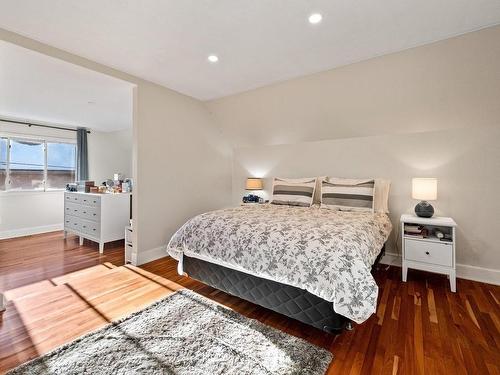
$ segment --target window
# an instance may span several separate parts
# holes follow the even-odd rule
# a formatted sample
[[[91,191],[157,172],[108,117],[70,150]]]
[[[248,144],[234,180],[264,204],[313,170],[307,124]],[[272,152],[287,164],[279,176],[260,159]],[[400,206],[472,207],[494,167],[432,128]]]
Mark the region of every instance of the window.
[[[65,187],[67,183],[75,182],[76,145],[71,143],[64,143],[41,140],[24,139],[14,138],[0,138],[0,190],[38,190],[42,191],[50,189],[61,189]]]
[[[66,184],[70,182],[74,182],[76,178],[75,172],[76,166],[76,148],[74,144],[60,143],[51,143],[47,142],[47,180],[46,184],[47,188],[65,188]]]
[[[9,189],[15,189],[44,190],[44,164],[45,155],[43,142],[37,141],[18,140],[10,139],[10,156],[8,165],[9,169]]]

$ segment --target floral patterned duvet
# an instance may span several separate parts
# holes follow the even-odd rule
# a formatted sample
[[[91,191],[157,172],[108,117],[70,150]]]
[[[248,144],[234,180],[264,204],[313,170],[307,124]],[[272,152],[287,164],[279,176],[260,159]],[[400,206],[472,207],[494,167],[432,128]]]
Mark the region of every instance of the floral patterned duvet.
[[[359,212],[344,212],[315,207],[299,207],[256,204],[204,213],[189,220],[172,237],[167,247],[168,253],[174,258],[182,261],[183,254],[242,271],[257,276],[304,289],[332,303],[336,312],[358,323],[365,321],[376,311],[378,288],[370,272],[372,266],[392,228],[391,222],[386,214]]]

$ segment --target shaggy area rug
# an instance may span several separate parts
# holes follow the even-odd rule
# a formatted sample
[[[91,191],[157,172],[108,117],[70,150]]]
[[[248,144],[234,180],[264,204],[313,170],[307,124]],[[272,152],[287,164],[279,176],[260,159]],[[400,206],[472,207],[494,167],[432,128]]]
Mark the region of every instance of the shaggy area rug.
[[[256,320],[247,318],[195,293],[188,290],[182,290],[128,317],[82,337],[41,357],[12,370],[9,374],[94,374],[291,374],[324,374],[332,359],[331,353],[305,341],[264,325]]]

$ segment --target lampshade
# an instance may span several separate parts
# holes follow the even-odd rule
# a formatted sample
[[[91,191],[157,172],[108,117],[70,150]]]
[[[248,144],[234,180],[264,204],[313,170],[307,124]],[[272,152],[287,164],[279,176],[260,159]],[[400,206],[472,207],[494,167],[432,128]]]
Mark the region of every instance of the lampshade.
[[[246,183],[246,190],[262,190],[263,188],[263,183],[261,178],[247,178]]]
[[[426,201],[431,200],[437,200],[437,178],[412,178],[412,198],[414,199]]]

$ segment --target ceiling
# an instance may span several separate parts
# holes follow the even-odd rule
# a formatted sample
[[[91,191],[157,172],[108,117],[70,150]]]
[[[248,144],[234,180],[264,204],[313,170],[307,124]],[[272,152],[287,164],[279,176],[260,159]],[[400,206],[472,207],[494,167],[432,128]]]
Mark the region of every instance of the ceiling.
[[[149,80],[202,100],[214,99],[258,87],[420,45],[496,24],[500,22],[500,0],[387,0],[383,1],[365,0],[148,0],[139,1],[107,0],[0,0],[0,27]],[[308,24],[307,18],[313,11],[323,14],[323,21],[317,25]],[[212,53],[219,57],[218,63],[208,63],[207,58]]]
[[[74,126],[83,126],[100,131],[112,131],[132,128],[132,84],[65,62],[0,40],[0,116]]]

